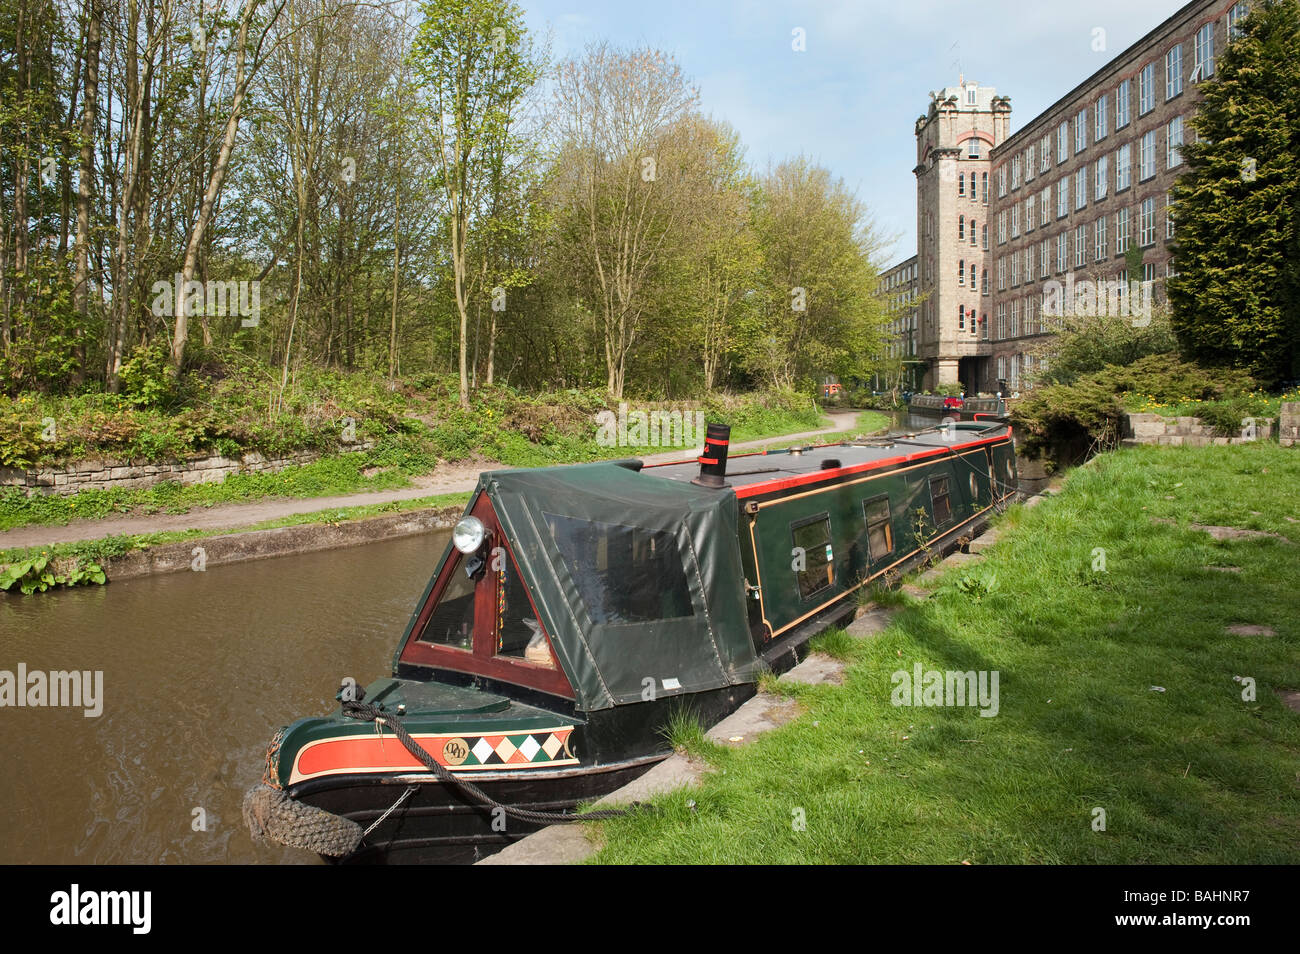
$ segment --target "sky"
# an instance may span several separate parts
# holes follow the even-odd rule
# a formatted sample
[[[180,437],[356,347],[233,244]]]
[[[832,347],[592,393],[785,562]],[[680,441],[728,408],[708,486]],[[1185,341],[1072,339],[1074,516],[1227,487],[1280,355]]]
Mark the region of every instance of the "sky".
[[[755,169],[801,153],[823,165],[859,195],[882,242],[879,264],[890,265],[915,253],[915,119],[927,110],[930,91],[957,84],[959,75],[1011,97],[1013,133],[1184,5],[1184,0],[983,0],[963,3],[934,0],[791,2],[784,0],[701,0],[683,3],[635,0],[520,0],[530,31],[549,36],[555,58],[578,56],[587,44],[603,40],[622,48],[649,46],[671,53],[699,89],[702,111],[737,128]],[[802,30],[804,50],[796,51],[795,30]]]

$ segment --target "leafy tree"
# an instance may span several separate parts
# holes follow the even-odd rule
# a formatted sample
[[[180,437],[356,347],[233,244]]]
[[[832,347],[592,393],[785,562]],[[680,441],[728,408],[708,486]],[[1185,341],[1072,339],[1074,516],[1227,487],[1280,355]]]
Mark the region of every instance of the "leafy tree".
[[[500,204],[493,202],[493,188],[501,184],[503,156],[508,153],[512,122],[540,70],[526,37],[522,9],[508,0],[430,0],[423,5],[424,20],[418,32],[411,55],[424,97],[423,107],[429,137],[442,167],[440,179],[449,227],[449,249],[459,325],[460,404],[468,408],[469,379],[468,342],[469,300],[478,286],[469,258],[473,232],[502,212]]]
[[[1176,236],[1175,261],[1179,274],[1168,281],[1174,328],[1187,355],[1203,363],[1246,369],[1267,385],[1300,374],[1300,0],[1265,0],[1255,4],[1217,64],[1217,75],[1200,86],[1205,99],[1191,124],[1198,138],[1182,147],[1188,168],[1174,189]]]

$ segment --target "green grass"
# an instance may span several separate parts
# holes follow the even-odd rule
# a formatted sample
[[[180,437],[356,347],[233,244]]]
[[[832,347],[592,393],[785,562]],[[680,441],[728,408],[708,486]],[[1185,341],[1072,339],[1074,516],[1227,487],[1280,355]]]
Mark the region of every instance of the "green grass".
[[[1298,863],[1300,855],[1300,715],[1284,707],[1274,690],[1300,687],[1300,627],[1294,605],[1300,584],[1300,523],[1293,522],[1300,452],[1262,444],[1198,449],[1144,447],[1112,454],[1072,473],[1061,494],[1032,509],[1014,508],[1002,518],[999,541],[979,566],[950,570],[932,598],[904,607],[884,634],[846,646],[826,637],[851,660],[844,685],[807,687],[798,693],[805,715],[739,749],[721,748],[707,756],[714,769],[701,787],[657,798],[658,811],[602,823],[599,863]],[[918,662],[925,670],[998,671],[999,714],[981,718],[978,708],[893,706],[891,675]],[[1216,541],[1190,523],[1256,528],[1285,537]],[[1272,626],[1277,636],[1238,637],[1223,631],[1234,622]],[[997,576],[993,590],[962,588],[954,582],[975,572]],[[1236,675],[1255,679],[1257,699],[1245,702]],[[1097,808],[1105,810],[1106,830],[1092,828]],[[1216,572],[1210,566],[1239,566],[1240,573]],[[1104,549],[1105,573],[1092,569]]]

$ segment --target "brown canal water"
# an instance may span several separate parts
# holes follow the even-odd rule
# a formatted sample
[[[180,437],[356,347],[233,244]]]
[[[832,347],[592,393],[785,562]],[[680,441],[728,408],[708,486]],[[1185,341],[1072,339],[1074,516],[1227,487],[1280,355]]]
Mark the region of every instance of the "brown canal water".
[[[446,532],[355,547],[149,577],[28,597],[0,595],[0,670],[102,670],[102,714],[86,718],[83,708],[0,708],[0,863],[318,863],[314,854],[253,843],[240,817],[243,793],[262,778],[266,745],[277,728],[297,718],[329,712],[342,679],[352,675],[361,685],[388,673],[399,637],[449,538]]]

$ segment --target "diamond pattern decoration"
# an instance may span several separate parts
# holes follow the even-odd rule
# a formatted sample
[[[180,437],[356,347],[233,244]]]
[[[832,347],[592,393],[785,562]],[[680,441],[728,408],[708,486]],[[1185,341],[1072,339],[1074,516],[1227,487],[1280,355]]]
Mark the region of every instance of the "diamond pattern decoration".
[[[518,752],[523,755],[526,761],[531,762],[537,753],[542,747],[531,734],[527,736],[523,742],[518,748]]]
[[[469,770],[509,766],[542,767],[551,764],[574,764],[578,761],[568,749],[568,739],[573,730],[572,725],[561,728],[531,732],[460,737],[469,748],[469,754],[462,764],[448,766],[454,770]],[[442,752],[442,742],[420,737],[419,742],[429,751]]]

